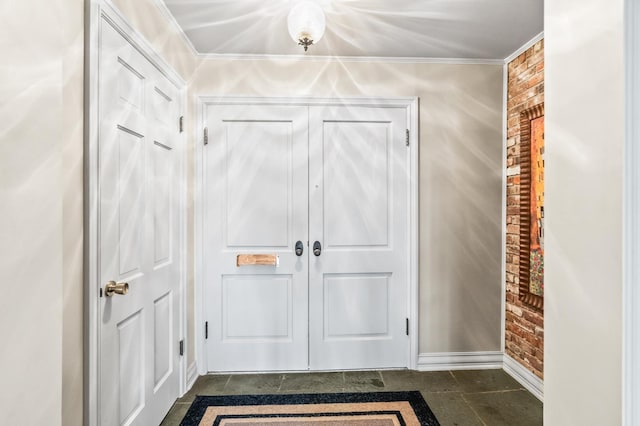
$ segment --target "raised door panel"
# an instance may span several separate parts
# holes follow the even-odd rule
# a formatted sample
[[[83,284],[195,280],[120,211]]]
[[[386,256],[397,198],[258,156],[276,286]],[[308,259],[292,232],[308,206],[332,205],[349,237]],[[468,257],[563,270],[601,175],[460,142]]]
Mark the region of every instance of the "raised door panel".
[[[117,346],[118,350],[118,404],[119,408],[118,425],[131,424],[137,417],[144,407],[145,403],[144,339],[143,328],[143,313],[138,311],[117,324],[118,336]]]
[[[364,122],[345,123],[333,122],[325,122],[323,127],[324,223],[324,240],[326,248],[384,247],[389,245],[389,233],[390,193],[389,189],[390,155],[390,123]]]
[[[118,153],[117,172],[117,190],[116,194],[118,218],[117,225],[119,240],[117,246],[119,254],[119,274],[121,278],[129,274],[142,271],[144,240],[143,219],[145,206],[144,193],[144,176],[145,172],[144,163],[144,137],[119,126],[117,149]]]
[[[263,342],[268,341],[289,341],[293,340],[292,331],[292,281],[291,276],[275,275],[243,275],[239,276],[223,276],[223,333],[222,337],[223,341]]]
[[[225,123],[226,173],[225,177],[226,189],[226,247],[231,248],[245,247],[280,248],[288,246],[291,234],[292,184],[293,177],[292,158],[292,130],[290,122],[255,122],[234,121]]]
[[[173,370],[173,359],[175,355],[173,348],[174,337],[172,327],[174,321],[173,306],[173,293],[169,292],[154,301],[153,333],[154,341],[153,351],[154,357],[154,393],[158,390],[170,376]]]
[[[145,79],[142,73],[143,71],[139,69],[126,57],[118,56],[117,60],[116,92],[121,102],[126,103],[128,107],[140,113],[144,113],[143,109],[145,90]]]
[[[389,322],[390,312],[390,282],[388,274],[324,274],[324,313],[324,340],[347,339],[384,339],[389,337],[390,326]]]
[[[166,124],[168,119],[175,119],[173,111],[173,100],[170,94],[170,91],[154,85],[150,94],[151,98],[151,118],[161,125]]]
[[[172,237],[174,229],[174,225],[175,213],[172,208],[175,204],[173,197],[173,183],[175,179],[173,167],[175,154],[173,153],[171,148],[159,142],[155,141],[152,147],[152,186],[151,190],[153,198],[153,261],[156,268],[172,261]]]

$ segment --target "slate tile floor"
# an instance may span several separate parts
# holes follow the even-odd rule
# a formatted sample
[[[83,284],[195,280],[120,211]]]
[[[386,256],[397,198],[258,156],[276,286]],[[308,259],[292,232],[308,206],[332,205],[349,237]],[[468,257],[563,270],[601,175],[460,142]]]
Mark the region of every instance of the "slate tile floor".
[[[419,390],[443,426],[461,426],[474,425],[497,426],[501,425],[516,426],[542,425],[542,403],[502,370],[423,372],[401,370],[397,371],[373,371],[314,373],[250,374],[244,375],[210,375],[199,377],[191,390],[177,401],[162,423],[163,426],[178,425],[187,411],[196,395],[268,394],[285,393],[311,393]]]

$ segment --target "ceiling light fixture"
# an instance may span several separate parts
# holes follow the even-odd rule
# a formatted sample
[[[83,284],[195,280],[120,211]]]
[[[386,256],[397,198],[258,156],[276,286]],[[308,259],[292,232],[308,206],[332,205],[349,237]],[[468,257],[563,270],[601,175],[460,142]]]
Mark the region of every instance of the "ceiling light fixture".
[[[311,1],[301,1],[292,8],[288,16],[288,30],[290,35],[295,42],[304,47],[305,53],[309,46],[318,42],[322,37],[324,33],[326,25],[324,12],[319,5]]]

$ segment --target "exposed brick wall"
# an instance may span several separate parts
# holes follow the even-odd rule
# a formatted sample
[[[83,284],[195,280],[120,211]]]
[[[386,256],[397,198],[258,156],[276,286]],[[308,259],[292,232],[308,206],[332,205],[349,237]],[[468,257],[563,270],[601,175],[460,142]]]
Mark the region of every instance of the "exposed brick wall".
[[[520,185],[520,127],[520,112],[544,102],[544,43],[542,39],[508,64],[507,133],[507,201],[506,270],[506,353],[519,362],[538,377],[543,378],[543,359],[544,345],[543,312],[525,305],[519,301],[519,279]]]

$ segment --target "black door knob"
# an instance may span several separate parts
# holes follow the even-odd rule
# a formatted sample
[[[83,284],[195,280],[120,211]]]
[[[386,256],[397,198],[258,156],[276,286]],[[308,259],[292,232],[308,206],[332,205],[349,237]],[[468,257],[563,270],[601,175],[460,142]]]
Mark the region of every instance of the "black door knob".
[[[298,256],[302,256],[304,250],[302,241],[297,241],[295,245],[295,254]]]
[[[321,244],[319,241],[315,241],[313,245],[313,252],[315,256],[320,256],[322,248],[321,249]]]

